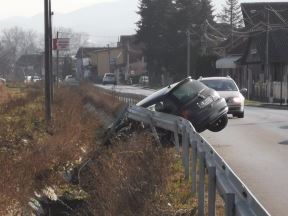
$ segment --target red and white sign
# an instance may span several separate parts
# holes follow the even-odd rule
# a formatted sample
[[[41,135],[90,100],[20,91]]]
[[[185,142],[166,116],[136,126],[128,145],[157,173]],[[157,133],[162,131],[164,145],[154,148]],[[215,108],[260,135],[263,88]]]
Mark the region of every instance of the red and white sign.
[[[55,38],[57,39],[53,39],[53,49],[56,50],[60,50],[58,51],[65,50],[69,50],[70,48],[70,38]]]

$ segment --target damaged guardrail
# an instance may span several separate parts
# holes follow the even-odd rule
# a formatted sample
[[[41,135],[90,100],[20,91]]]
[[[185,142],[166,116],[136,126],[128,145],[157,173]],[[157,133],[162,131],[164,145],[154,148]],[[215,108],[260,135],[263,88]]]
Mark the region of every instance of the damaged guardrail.
[[[216,190],[225,202],[225,216],[235,215],[246,216],[250,215],[255,216],[266,216],[270,215],[238,177],[221,157],[207,141],[199,134],[195,130],[192,124],[186,119],[176,116],[168,114],[150,111],[148,109],[137,106],[129,106],[126,114],[128,118],[137,121],[142,122],[151,126],[154,135],[157,136],[156,128],[161,128],[171,132],[174,134],[175,145],[178,151],[182,150],[182,157],[185,173],[185,178],[187,181],[190,177],[192,181],[191,190],[192,195],[197,193],[198,201],[198,216],[204,216],[205,212],[205,181],[206,173],[208,176],[208,209],[207,211],[209,216],[214,216],[216,213],[215,209],[216,203]],[[179,141],[181,135],[181,144]]]

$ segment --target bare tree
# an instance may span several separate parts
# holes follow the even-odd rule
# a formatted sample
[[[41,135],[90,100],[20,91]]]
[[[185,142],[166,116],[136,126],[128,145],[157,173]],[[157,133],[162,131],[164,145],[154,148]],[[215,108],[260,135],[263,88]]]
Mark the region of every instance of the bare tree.
[[[70,38],[70,53],[72,54],[76,54],[77,50],[81,47],[90,45],[89,44],[89,36],[87,33],[79,32],[75,32],[71,29],[70,28],[58,27],[60,28],[55,28],[53,34],[55,39],[57,36],[57,31],[58,33],[58,37],[61,38]]]
[[[17,60],[21,55],[34,53],[40,51],[38,50],[36,40],[37,42],[37,35],[34,31],[30,30],[26,31],[18,27],[13,27],[15,28],[6,29],[1,32],[0,37],[0,73],[6,76],[13,71],[14,66]]]

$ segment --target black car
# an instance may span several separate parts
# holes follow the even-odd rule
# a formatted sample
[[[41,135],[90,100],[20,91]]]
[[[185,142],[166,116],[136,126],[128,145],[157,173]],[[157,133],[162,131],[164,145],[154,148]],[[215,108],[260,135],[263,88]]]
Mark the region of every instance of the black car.
[[[202,132],[207,129],[211,131],[216,132],[220,131],[226,127],[228,120],[227,114],[228,110],[228,107],[224,98],[221,98],[217,92],[198,81],[192,79],[189,77],[180,82],[170,85],[156,92],[142,100],[136,105],[160,112],[162,112],[177,115],[183,117],[188,120],[192,123],[197,132]]]

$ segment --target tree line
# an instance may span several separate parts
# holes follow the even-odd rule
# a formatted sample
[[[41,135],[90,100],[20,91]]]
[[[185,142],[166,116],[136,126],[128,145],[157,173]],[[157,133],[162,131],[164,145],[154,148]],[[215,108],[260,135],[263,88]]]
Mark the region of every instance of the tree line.
[[[42,55],[44,51],[44,36],[32,30],[26,30],[16,26],[11,28],[5,29],[0,32],[0,77],[8,78],[12,74],[17,80],[18,73],[16,73],[16,66],[17,60],[23,55],[28,54],[37,54]],[[58,27],[53,29],[53,38],[56,38],[57,32],[60,37],[70,38],[70,51],[65,53],[60,53],[64,56],[66,56],[65,61],[63,67],[64,71],[67,66],[67,62],[70,62],[69,66],[70,74],[72,65],[71,55],[75,54],[79,47],[88,45],[89,36],[84,33],[76,32],[69,28]]]
[[[190,46],[191,54],[189,59],[191,66],[190,74],[195,80],[200,76],[210,76],[216,74],[215,63],[217,57],[213,51],[213,48],[218,45],[210,41],[205,37],[209,31],[206,24],[207,22],[217,27],[216,18],[214,14],[214,9],[210,0],[139,0],[139,11],[140,19],[137,23],[137,37],[139,41],[144,42],[145,46],[145,54],[148,67],[147,69],[152,82],[159,83],[162,76],[171,78],[175,81],[186,77],[187,71],[187,46]],[[231,32],[240,26],[241,18],[241,14],[240,7],[237,0],[226,0],[226,4],[223,7],[223,9],[217,16],[221,22],[227,25],[226,31]],[[189,45],[187,35],[189,34],[191,40]]]

